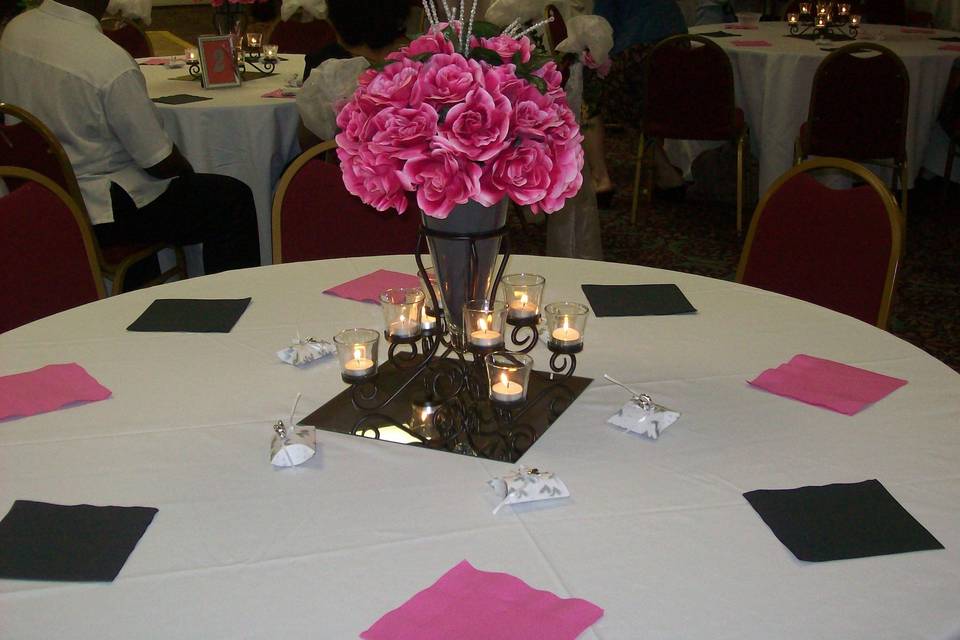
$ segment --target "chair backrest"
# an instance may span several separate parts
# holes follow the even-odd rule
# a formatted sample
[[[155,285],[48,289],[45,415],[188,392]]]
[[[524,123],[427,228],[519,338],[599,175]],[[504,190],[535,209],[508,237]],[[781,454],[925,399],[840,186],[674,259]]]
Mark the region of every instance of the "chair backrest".
[[[85,209],[77,181],[70,161],[56,137],[42,122],[26,110],[0,101],[0,165],[21,167],[33,170],[52,180],[71,195],[81,209]],[[19,121],[13,124],[11,118]]]
[[[137,24],[121,18],[105,18],[101,23],[104,35],[127,51],[133,58],[154,57],[154,50],[152,44],[146,34]]]
[[[880,44],[856,42],[844,46],[825,57],[818,67],[813,82],[803,144],[808,155],[830,156],[861,160],[892,158],[903,162],[906,157],[905,146],[909,97],[909,76],[903,63],[895,53]]]
[[[552,21],[548,23],[545,32],[547,50],[551,53],[555,53],[555,47],[561,42],[566,39],[568,35],[567,30],[563,16],[558,7],[552,4],[547,4],[545,8],[545,18]]]
[[[898,263],[901,253],[904,220],[896,202],[886,187],[875,175],[856,163],[836,158],[818,158],[794,167],[776,181],[761,199],[751,223],[737,271],[738,282],[805,300],[886,328]],[[824,169],[843,170],[865,184],[846,189],[833,189],[819,182],[810,172]]]
[[[336,35],[331,24],[327,20],[317,19],[302,23],[298,18],[299,14],[287,21],[277,20],[270,29],[266,39],[269,43],[277,45],[281,53],[306,54],[315,52],[336,41]]]
[[[103,283],[86,214],[77,206],[66,192],[52,181],[36,172],[18,167],[0,166],[0,180],[15,179],[21,185],[0,199],[0,333],[43,317],[105,297]]]
[[[938,118],[941,125],[954,144],[960,144],[960,60],[956,60],[951,70]]]
[[[394,211],[381,212],[367,205],[347,191],[343,183],[339,162],[327,162],[322,155],[336,148],[336,142],[325,142],[308,149],[289,166],[279,181],[274,197],[272,212],[273,263],[283,263],[331,258],[412,253],[416,247],[420,218],[413,206],[400,216]]]
[[[736,130],[736,110],[733,71],[728,57],[721,47],[708,38],[689,34],[681,34],[664,39],[650,50],[646,58],[644,72],[646,77],[642,127],[647,136],[661,138],[702,139],[730,139]]]

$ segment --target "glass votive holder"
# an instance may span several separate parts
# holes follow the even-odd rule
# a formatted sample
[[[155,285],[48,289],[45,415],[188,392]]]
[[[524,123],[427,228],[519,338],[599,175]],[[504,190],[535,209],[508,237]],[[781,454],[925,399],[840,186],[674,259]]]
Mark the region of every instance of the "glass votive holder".
[[[259,32],[247,32],[246,37],[246,47],[251,50],[259,50],[262,45],[262,34]]]
[[[539,317],[541,300],[546,279],[536,274],[519,273],[504,275],[501,280],[506,303],[508,307],[507,317],[509,322],[533,322]]]
[[[502,348],[504,344],[504,329],[507,313],[507,305],[499,300],[472,300],[465,303],[463,313],[464,333],[471,348],[485,350],[494,350]]]
[[[847,3],[841,3],[837,5],[838,11],[838,15],[845,16],[849,15],[850,9],[851,9],[851,5]]]
[[[577,352],[581,350],[589,308],[584,305],[573,302],[558,302],[547,304],[544,309],[548,339],[548,348],[553,351],[560,352]]]
[[[199,50],[195,47],[189,47],[184,49],[184,60],[188,63],[195,62],[199,62]]]
[[[440,438],[440,434],[436,426],[435,419],[436,413],[439,408],[439,404],[426,399],[421,396],[412,400],[412,411],[409,423],[409,431],[418,437],[425,440],[432,440]]]
[[[344,382],[353,383],[364,381],[374,376],[377,371],[378,348],[380,333],[374,330],[359,328],[342,330],[334,338],[342,378]]]
[[[856,14],[851,14],[850,17],[850,24],[854,26],[859,26],[861,23],[861,16]]]
[[[424,294],[419,288],[396,288],[383,291],[380,295],[380,301],[386,328],[385,334],[389,340],[409,340],[417,338],[421,332],[421,316],[424,300]]]
[[[788,24],[795,25],[799,23],[799,14],[791,12],[786,14]]]
[[[277,60],[279,51],[278,45],[274,44],[264,44],[263,47],[263,55],[265,59],[272,60]]]
[[[433,312],[433,301],[430,294],[431,287],[437,300],[437,306],[443,310],[443,301],[436,274],[433,266],[424,267],[425,274],[418,271],[418,277],[421,289],[425,295],[424,307]],[[426,280],[424,277],[426,274]]]
[[[812,5],[810,2],[801,2],[799,5],[800,13],[805,15],[811,13]]]
[[[815,23],[817,27],[822,27],[826,26],[827,21],[827,17],[824,15],[817,15]]]
[[[485,355],[485,360],[490,391],[490,400],[497,403],[508,405],[525,402],[529,385],[530,372],[533,364],[533,358],[525,354],[504,352],[496,352]]]

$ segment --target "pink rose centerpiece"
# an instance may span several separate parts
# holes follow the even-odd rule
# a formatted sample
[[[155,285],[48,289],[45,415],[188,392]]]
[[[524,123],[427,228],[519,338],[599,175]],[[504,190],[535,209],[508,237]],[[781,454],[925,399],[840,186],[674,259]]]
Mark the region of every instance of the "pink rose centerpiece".
[[[579,126],[565,99],[560,72],[552,58],[537,54],[529,39],[513,24],[505,30],[462,16],[460,21],[439,22],[433,14],[429,31],[389,57],[380,68],[365,71],[354,94],[339,110],[337,124],[340,131],[336,138],[346,189],[380,211],[392,208],[403,214],[409,205],[408,193],[415,193],[418,207],[428,216],[445,219],[456,206],[472,201],[491,207],[507,198],[536,212],[554,212],[579,191],[582,183],[583,154]]]

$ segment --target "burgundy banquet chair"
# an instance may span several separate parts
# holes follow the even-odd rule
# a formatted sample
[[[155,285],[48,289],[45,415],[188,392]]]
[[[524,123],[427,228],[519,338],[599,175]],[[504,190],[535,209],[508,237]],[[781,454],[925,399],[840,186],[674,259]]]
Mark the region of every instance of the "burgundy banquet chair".
[[[874,164],[878,161],[893,159],[892,189],[899,182],[903,215],[907,215],[908,182],[909,176],[906,151],[906,137],[909,96],[909,76],[903,63],[893,51],[878,44],[858,42],[846,45],[826,56],[818,67],[814,77],[806,122],[801,127],[796,144],[796,163],[810,156],[824,156],[845,158],[861,163]]]
[[[303,54],[313,53],[336,41],[336,35],[328,20],[316,19],[306,22],[300,22],[299,13],[288,20],[278,20],[271,27],[265,41],[277,45],[280,53]]]
[[[745,148],[748,132],[743,113],[735,104],[733,71],[728,57],[721,47],[706,37],[683,34],[665,38],[650,50],[645,63],[646,78],[639,155],[636,171],[631,221],[635,223],[641,194],[641,179],[644,163],[652,167],[653,139],[732,140],[737,144],[737,179],[736,220],[737,232],[741,233],[744,192]],[[652,195],[652,170],[648,170],[647,183],[643,191],[648,203]]]
[[[736,278],[738,282],[808,301],[886,328],[898,264],[902,252],[903,218],[892,195],[879,179],[865,168],[851,161],[837,158],[818,158],[794,167],[776,181],[762,198],[753,217],[741,256]],[[824,169],[845,172],[864,184],[845,189],[834,189],[819,182],[810,173]]]
[[[0,116],[3,120],[0,124],[0,165],[14,166],[34,170],[50,179],[67,192],[84,215],[89,227],[90,222],[72,166],[62,146],[52,132],[38,119],[26,110],[0,101]],[[164,249],[173,249],[177,263],[147,284],[155,284],[177,278],[185,279],[187,275],[185,258],[181,247],[160,243],[123,243],[100,245],[94,235],[94,244],[101,270],[106,277],[112,281],[111,294],[123,293],[126,275],[130,267]]]
[[[101,21],[101,26],[105,35],[128,52],[134,58],[154,57],[153,46],[146,34],[138,25],[122,18],[107,18]]]
[[[289,166],[280,179],[274,197],[272,211],[273,264],[332,258],[413,253],[416,249],[420,218],[415,205],[399,216],[394,210],[379,212],[348,192],[343,183],[339,164],[334,154],[336,142],[323,142],[308,149]],[[329,162],[324,155],[334,156]]]
[[[8,194],[0,198],[0,333],[33,321],[104,297],[102,277],[97,262],[94,241],[85,214],[61,187],[37,172],[17,167],[1,166],[0,180],[16,182],[17,186]]]
[[[547,50],[552,54],[556,53],[555,48],[559,43],[566,39],[568,35],[566,25],[563,16],[558,7],[552,4],[547,4],[545,8],[545,19],[552,21],[547,24],[545,32]]]

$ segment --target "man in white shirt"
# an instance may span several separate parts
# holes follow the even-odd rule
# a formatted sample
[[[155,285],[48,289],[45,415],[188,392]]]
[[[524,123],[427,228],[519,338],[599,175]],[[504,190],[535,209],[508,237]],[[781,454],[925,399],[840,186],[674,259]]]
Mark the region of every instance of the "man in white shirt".
[[[28,110],[50,128],[62,144],[74,168],[88,214],[101,243],[162,241],[180,244],[204,243],[204,267],[206,274],[260,264],[255,207],[249,187],[228,176],[196,174],[164,131],[158,110],[148,97],[145,81],[135,61],[125,51],[102,34],[99,23],[109,0],[46,0],[39,8],[22,13],[8,24],[0,41],[0,99]]]

